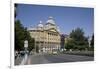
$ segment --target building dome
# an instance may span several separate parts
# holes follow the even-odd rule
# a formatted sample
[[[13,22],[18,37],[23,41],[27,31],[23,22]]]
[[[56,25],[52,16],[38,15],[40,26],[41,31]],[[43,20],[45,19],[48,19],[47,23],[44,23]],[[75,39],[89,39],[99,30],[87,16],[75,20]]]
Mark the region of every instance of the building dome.
[[[46,23],[48,24],[49,23],[55,25],[55,20],[54,22],[53,17],[50,16]]]
[[[41,20],[38,25],[38,27],[43,28],[43,25]]]

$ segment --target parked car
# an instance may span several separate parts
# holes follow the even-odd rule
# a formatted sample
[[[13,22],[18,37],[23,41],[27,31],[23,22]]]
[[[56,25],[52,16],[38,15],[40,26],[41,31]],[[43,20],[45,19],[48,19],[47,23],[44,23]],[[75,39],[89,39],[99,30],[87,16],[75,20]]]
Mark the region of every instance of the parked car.
[[[51,52],[55,55],[58,53],[57,50],[58,49],[53,49],[53,52]]]

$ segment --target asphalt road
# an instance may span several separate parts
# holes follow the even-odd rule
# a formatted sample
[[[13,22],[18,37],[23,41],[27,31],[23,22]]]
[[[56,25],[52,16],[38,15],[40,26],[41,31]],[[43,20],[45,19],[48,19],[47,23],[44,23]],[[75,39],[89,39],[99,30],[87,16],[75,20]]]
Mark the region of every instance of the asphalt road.
[[[38,64],[42,64],[53,63],[57,63],[70,62],[74,62],[87,61],[93,61],[94,59],[94,57],[84,56],[74,55],[62,54],[54,55],[50,54],[46,54],[42,55],[43,54],[39,54],[37,55],[29,55],[28,60],[27,58],[27,63],[25,63],[25,65]]]

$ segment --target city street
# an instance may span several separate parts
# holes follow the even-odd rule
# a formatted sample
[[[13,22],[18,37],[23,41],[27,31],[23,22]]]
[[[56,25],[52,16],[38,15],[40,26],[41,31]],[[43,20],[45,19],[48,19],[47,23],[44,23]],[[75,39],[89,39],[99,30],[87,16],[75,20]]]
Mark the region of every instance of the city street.
[[[55,63],[72,62],[91,61],[95,60],[94,59],[94,19],[94,8],[84,8],[66,7],[48,6],[37,5],[19,4],[15,4],[14,8],[17,9],[13,12],[15,12],[15,21],[14,26],[15,26],[14,30],[15,36],[14,53],[15,65],[25,65],[40,64]],[[41,7],[42,9],[42,14],[41,11]],[[66,14],[63,13],[66,12]],[[77,12],[78,14],[75,13]],[[34,10],[35,8],[35,12]],[[40,17],[41,15],[41,19]],[[84,15],[85,14],[87,15]]]
[[[75,55],[61,54],[54,55],[52,54],[38,54],[34,55],[29,55],[27,59],[27,61],[26,59],[24,65],[38,64],[42,64],[53,63],[58,63],[69,62],[73,62],[86,61],[93,61],[94,59],[94,57],[84,56]],[[15,62],[16,65],[21,65],[21,61],[19,64],[18,62],[18,60],[16,64]]]

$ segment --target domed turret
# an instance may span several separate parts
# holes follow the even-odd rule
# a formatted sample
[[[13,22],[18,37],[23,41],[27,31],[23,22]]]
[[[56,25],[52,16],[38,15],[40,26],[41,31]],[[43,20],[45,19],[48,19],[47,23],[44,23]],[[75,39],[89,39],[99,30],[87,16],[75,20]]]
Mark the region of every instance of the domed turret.
[[[53,17],[50,16],[46,23],[48,24],[49,23],[55,25],[55,20],[54,22]]]
[[[43,25],[41,20],[38,25],[39,28],[43,28]]]

